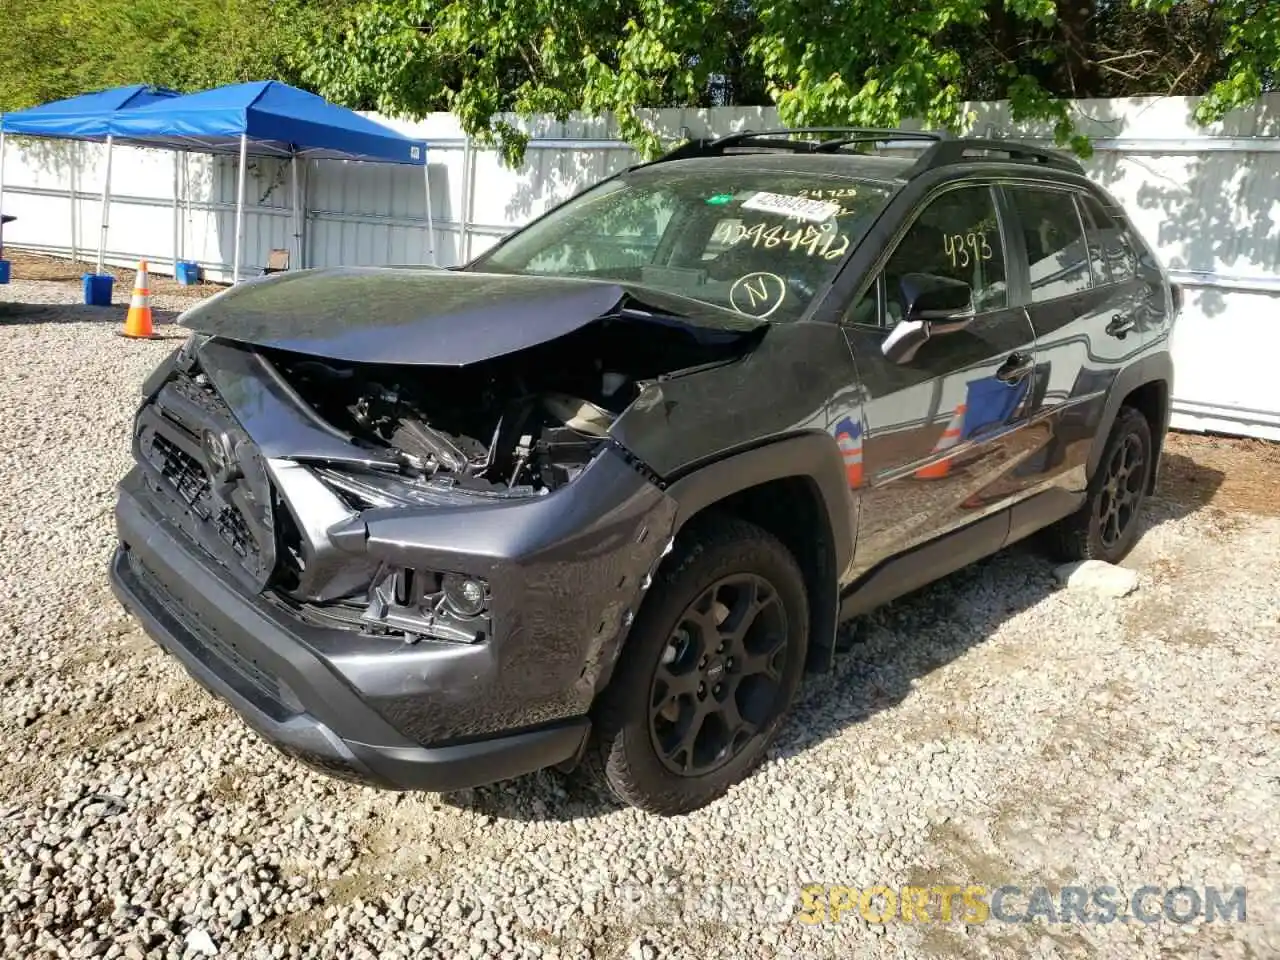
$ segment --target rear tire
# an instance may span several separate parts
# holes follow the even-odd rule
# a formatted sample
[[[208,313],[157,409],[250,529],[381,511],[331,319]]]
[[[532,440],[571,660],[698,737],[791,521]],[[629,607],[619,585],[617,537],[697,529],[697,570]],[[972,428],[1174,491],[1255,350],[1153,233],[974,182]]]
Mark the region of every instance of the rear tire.
[[[1086,501],[1076,513],[1047,528],[1046,537],[1050,549],[1057,558],[1065,561],[1096,560],[1117,563],[1127,555],[1138,536],[1140,516],[1154,463],[1152,438],[1149,424],[1143,413],[1132,407],[1125,406],[1120,409],[1095,472],[1089,483]]]
[[[611,679],[597,706],[593,738],[583,764],[620,800],[654,814],[684,814],[713,801],[742,779],[761,761],[794,697],[807,653],[809,611],[803,576],[793,556],[777,538],[761,528],[730,516],[701,521],[681,535],[643,604]]]

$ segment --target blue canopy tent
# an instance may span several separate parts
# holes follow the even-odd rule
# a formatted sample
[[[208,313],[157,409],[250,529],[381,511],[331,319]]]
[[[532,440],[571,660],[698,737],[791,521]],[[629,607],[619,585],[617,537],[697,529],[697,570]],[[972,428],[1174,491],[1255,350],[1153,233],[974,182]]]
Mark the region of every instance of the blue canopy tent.
[[[435,236],[424,141],[411,138],[313,94],[277,81],[261,81],[227,86],[157,102],[113,115],[108,130],[116,141],[134,145],[239,156],[233,282],[239,279],[243,243],[245,180],[247,155],[288,158],[291,163],[294,257],[300,258],[301,222],[299,218],[298,161],[308,159],[336,159],[395,163],[424,167],[429,252],[432,263],[436,263]]]
[[[112,135],[109,128],[112,118],[121,112],[178,97],[177,91],[143,85],[130,85],[76,96],[0,116],[0,203],[3,198],[4,145],[6,133],[44,138],[105,142],[107,146],[106,169],[102,206],[102,222],[98,256],[98,273],[104,269],[105,239],[108,228],[109,195]],[[75,231],[73,218],[73,257],[75,249]]]

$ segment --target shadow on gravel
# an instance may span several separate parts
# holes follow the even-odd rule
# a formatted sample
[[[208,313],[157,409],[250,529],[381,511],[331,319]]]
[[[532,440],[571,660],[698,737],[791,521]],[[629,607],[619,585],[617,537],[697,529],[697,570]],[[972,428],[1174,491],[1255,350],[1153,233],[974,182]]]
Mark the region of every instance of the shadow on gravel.
[[[0,325],[96,323],[123,325],[128,305],[113,305],[109,307],[100,307],[81,304],[41,304],[0,302]],[[152,308],[153,322],[157,328],[166,327],[170,329],[156,329],[159,339],[185,339],[188,334],[184,329],[171,326],[178,315],[175,311]]]
[[[845,639],[853,640],[848,652],[838,657],[832,674],[807,677],[790,717],[773,749],[772,756],[793,756],[882,710],[897,706],[908,697],[916,680],[957,659],[992,635],[1004,621],[1016,616],[1060,589],[1052,575],[1056,563],[1041,547],[1035,535],[969,567],[894,602],[845,627]],[[1195,470],[1198,488],[1207,492],[1205,497],[1167,497],[1162,489],[1143,508],[1139,541],[1152,529],[1198,511],[1222,481],[1223,474],[1180,457],[1179,470]]]
[[[525,822],[566,822],[603,816],[625,808],[622,804],[597,786],[580,770],[567,775],[549,771],[541,771],[529,776],[488,786],[440,795],[440,802],[445,805],[496,818]]]
[[[1166,453],[1163,458],[1160,480],[1156,497],[1157,501],[1174,504],[1183,509],[1183,515],[1208,505],[1212,502],[1225,480],[1225,473],[1179,453]]]
[[[831,674],[806,674],[795,704],[769,754],[772,759],[795,756],[906,700],[917,680],[959,658],[992,635],[1002,623],[1026,610],[1060,589],[1052,575],[1055,564],[1032,537],[844,626],[842,639],[849,648],[838,654]],[[622,807],[577,771],[568,777],[544,771],[518,780],[442,796],[443,803],[493,817],[523,821],[565,821],[606,815]],[[1204,468],[1185,458],[1186,464],[1173,464],[1181,474],[1195,469],[1196,489],[1208,492],[1203,498],[1161,492],[1148,501],[1142,516],[1142,533],[1200,510],[1224,476],[1220,471]],[[941,718],[937,735],[944,738],[949,732]]]

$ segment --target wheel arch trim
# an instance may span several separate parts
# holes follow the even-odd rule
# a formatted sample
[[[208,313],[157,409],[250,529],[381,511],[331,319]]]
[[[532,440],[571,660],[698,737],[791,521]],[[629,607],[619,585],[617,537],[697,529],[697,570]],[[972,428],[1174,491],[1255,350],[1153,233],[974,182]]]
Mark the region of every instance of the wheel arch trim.
[[[1171,355],[1165,350],[1151,355],[1121,370],[1112,383],[1098,430],[1094,438],[1088,460],[1087,476],[1092,479],[1095,474],[1110,435],[1125,399],[1138,389],[1151,383],[1163,383],[1165,387],[1164,409],[1161,413],[1160,421],[1152,432],[1152,439],[1157,466],[1163,447],[1163,436],[1167,432],[1172,403],[1174,366]],[[1149,485],[1154,485],[1157,469],[1153,469]]]
[[[774,481],[800,478],[812,484],[820,514],[825,513],[826,528],[817,532],[822,539],[822,553],[829,557],[816,581],[810,585],[810,668],[821,671],[831,669],[838,620],[840,584],[851,564],[856,533],[857,502],[848,487],[842,456],[832,436],[814,431],[781,438],[704,464],[673,483],[667,491],[677,504],[673,536],[696,515],[733,496]]]
[[[774,481],[796,478],[807,479],[815,485],[829,523],[838,575],[847,569],[851,560],[855,533],[854,513],[856,503],[851,496],[839,447],[827,433],[809,432],[774,440],[747,450],[730,454],[700,466],[670,485],[666,491],[676,502],[675,533],[699,512],[735,494]]]

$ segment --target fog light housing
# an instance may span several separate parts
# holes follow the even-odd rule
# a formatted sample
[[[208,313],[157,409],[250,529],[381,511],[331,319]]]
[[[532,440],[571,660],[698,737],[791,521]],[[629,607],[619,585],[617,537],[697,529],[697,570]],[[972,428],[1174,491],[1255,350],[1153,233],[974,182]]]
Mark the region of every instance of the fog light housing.
[[[445,574],[442,583],[442,590],[445,601],[452,612],[461,617],[474,617],[483,613],[487,605],[488,597],[487,584],[482,579],[456,574]]]

